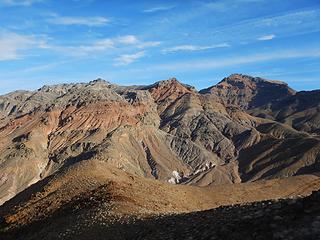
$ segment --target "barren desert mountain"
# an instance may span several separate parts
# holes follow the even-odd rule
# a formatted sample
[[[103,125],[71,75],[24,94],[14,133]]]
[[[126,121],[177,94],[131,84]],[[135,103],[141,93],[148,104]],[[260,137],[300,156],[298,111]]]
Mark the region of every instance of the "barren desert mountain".
[[[295,91],[282,81],[268,80],[257,77],[252,77],[247,75],[237,74],[233,74],[228,77],[223,79],[221,82],[214,86],[200,91],[200,93],[206,94],[207,93],[213,94],[219,97],[221,100],[229,105],[233,105],[238,106],[243,109],[248,109],[261,106],[269,103],[272,101],[276,101],[295,94]]]
[[[35,91],[16,91],[0,97],[0,205],[0,231],[9,239],[40,239],[47,235],[47,239],[64,238],[82,230],[85,237],[97,225],[106,231],[112,231],[125,220],[152,218],[159,215],[178,214],[211,209],[224,205],[251,203],[257,201],[292,197],[305,196],[320,188],[319,176],[320,170],[319,101],[320,91],[295,92],[286,83],[238,74],[233,74],[212,87],[198,92],[194,87],[184,84],[173,78],[145,86],[119,86],[100,79],[87,83],[65,84],[45,86]],[[39,224],[43,227],[40,232],[33,233]],[[98,234],[90,237],[98,240]]]

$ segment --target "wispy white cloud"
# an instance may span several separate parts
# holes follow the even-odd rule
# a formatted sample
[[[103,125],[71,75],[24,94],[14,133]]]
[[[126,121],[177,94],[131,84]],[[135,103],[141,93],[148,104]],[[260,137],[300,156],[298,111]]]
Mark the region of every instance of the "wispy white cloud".
[[[95,41],[93,44],[89,45],[82,45],[74,47],[70,47],[72,48],[76,48],[79,52],[79,54],[84,55],[90,54],[94,52],[101,52],[114,48],[114,43],[112,40],[108,39],[100,39],[102,40]]]
[[[106,51],[114,48],[114,43],[115,42],[110,39],[106,38],[107,39],[101,39],[94,42],[90,44],[74,46],[69,46],[59,45],[47,44],[47,43],[42,46],[43,49],[45,49],[62,53],[71,56],[86,56],[88,55]]]
[[[124,35],[126,36],[122,36],[115,39],[116,42],[124,44],[136,44],[138,41],[137,37],[133,35]]]
[[[54,62],[37,65],[25,68],[18,71],[20,75],[21,74],[25,74],[36,73],[44,71],[55,68],[58,66],[64,65],[66,64],[70,64],[72,60],[70,59],[63,61],[54,61]],[[3,75],[0,76],[3,77]]]
[[[11,32],[1,32],[0,35],[0,61],[11,60],[13,60],[23,58],[23,51],[26,50],[34,48],[42,48],[43,44],[44,44],[43,40],[39,40],[34,36],[25,35],[21,35]]]
[[[160,45],[162,43],[159,41],[148,41],[144,42],[138,42],[140,43],[136,46],[139,48],[141,48],[144,49],[142,48],[156,47]]]
[[[48,22],[53,24],[60,25],[83,25],[92,27],[94,26],[98,27],[99,26],[103,26],[109,23],[111,21],[110,20],[104,17],[99,16],[91,17],[75,17],[61,16],[57,16],[57,15],[53,17],[48,19]]]
[[[227,11],[234,8],[239,8],[239,6],[243,6],[243,5],[259,3],[260,4],[264,2],[266,2],[266,0],[218,0],[216,1],[215,1],[203,3],[203,7],[207,8],[209,11],[213,11],[222,12]]]
[[[87,56],[91,54],[107,53],[107,52],[116,54],[120,52],[124,49],[129,50],[129,49],[133,50],[150,48],[151,47],[155,47],[161,44],[160,42],[146,41],[142,41],[133,35],[123,35],[125,36],[120,36],[112,38],[107,38],[99,39],[90,43],[74,46],[55,45],[44,43],[42,47],[44,49],[51,50],[63,53],[67,55],[74,56]]]
[[[168,6],[159,6],[146,9],[141,12],[148,13],[152,13],[162,11],[166,11],[172,9],[176,7],[175,5],[172,5]]]
[[[165,53],[172,53],[180,51],[198,51],[211,49],[218,48],[230,47],[231,46],[227,43],[220,43],[222,44],[210,45],[203,46],[195,45],[180,45],[168,48],[163,49],[162,52]]]
[[[125,54],[121,55],[115,59],[115,64],[116,66],[127,65],[136,61],[141,58],[145,56],[145,51],[141,51],[133,54]]]
[[[237,66],[243,64],[257,63],[261,62],[282,60],[300,58],[320,58],[320,48],[318,49],[311,49],[295,50],[277,51],[266,53],[262,53],[251,55],[242,55],[224,58],[208,59],[197,59],[189,61],[179,62],[174,62],[162,64],[157,64],[159,65],[149,68],[153,71],[157,70],[160,71],[192,71],[208,69],[214,69],[232,66]],[[147,67],[143,70],[146,71]]]
[[[45,0],[0,0],[0,4],[2,5],[11,6],[30,6],[35,3],[43,2]]]
[[[262,41],[266,41],[271,40],[275,38],[275,35],[273,34],[269,34],[271,35],[264,35],[258,38],[257,39],[257,40]]]
[[[159,41],[142,41],[137,37],[134,35],[125,35],[123,36],[117,37],[113,39],[113,42],[116,44],[133,45],[137,47],[138,48],[146,48],[159,46],[162,43]]]
[[[209,27],[206,25],[201,25],[199,20],[210,16],[214,10],[212,6],[207,8],[207,4],[213,3],[215,2],[203,3],[203,2],[190,11],[178,12],[173,15],[167,16],[163,18],[163,22],[159,22],[157,34],[159,35],[163,35],[172,29],[181,29],[181,26],[186,26],[190,22],[199,23],[198,27],[191,32],[189,32],[189,38],[198,38],[198,34],[203,38],[210,38],[215,35],[215,40],[223,42],[227,42],[233,45],[245,43],[247,44],[257,40],[257,36],[262,36],[267,33],[265,32],[274,34],[278,38],[283,38],[318,32],[320,31],[320,24],[318,24],[320,16],[320,8],[318,7],[300,9],[267,15],[244,19],[246,20],[234,21],[224,21],[224,24],[213,24]],[[233,10],[225,2],[227,14],[233,14]],[[220,15],[224,13],[216,13]],[[221,5],[221,10],[224,8]],[[228,15],[221,17],[223,18]]]
[[[241,42],[249,43],[253,41],[253,40],[257,40],[256,36],[260,36],[258,40],[269,40],[276,37],[290,37],[320,31],[320,25],[317,23],[320,16],[320,12],[319,9],[303,9],[305,10],[292,11],[271,16],[265,16],[241,21],[225,25],[214,27],[207,34],[219,36],[220,41],[227,41],[232,43]],[[264,35],[266,31],[273,33],[269,35]],[[236,38],[233,36],[237,36]]]

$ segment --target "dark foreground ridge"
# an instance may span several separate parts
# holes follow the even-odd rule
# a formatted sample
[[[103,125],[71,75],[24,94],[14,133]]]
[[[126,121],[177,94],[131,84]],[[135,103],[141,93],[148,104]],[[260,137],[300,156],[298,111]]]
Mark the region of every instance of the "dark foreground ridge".
[[[299,198],[258,202],[246,205],[237,205],[220,207],[212,210],[176,215],[151,217],[147,219],[118,219],[108,223],[98,224],[83,229],[76,233],[71,233],[66,229],[57,229],[57,232],[39,231],[35,229],[25,229],[25,232],[8,233],[1,239],[112,239],[240,239],[267,239],[319,239],[320,233],[320,190],[305,198]]]

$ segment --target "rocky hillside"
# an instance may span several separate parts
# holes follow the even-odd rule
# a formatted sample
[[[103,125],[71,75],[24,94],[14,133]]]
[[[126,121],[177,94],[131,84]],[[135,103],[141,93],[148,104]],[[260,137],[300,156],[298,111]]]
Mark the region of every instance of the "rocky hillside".
[[[297,101],[289,99],[302,98],[309,93],[296,93],[284,83],[236,74],[227,78],[212,88],[198,92],[193,87],[181,83],[176,79],[161,81],[151,85],[126,87],[115,85],[100,79],[86,83],[45,86],[35,91],[18,91],[0,97],[0,205],[31,185],[47,178],[77,163],[85,161],[97,161],[106,162],[111,166],[134,175],[176,184],[206,186],[254,181],[263,179],[282,178],[307,173],[314,174],[319,172],[320,140],[317,130],[307,130],[296,124],[298,119],[306,126],[317,129],[317,105],[299,100],[301,104],[292,104],[286,119],[290,119],[290,112],[297,114],[293,121],[280,119],[277,105],[284,101]],[[302,120],[298,117],[301,111],[308,112],[315,117]],[[316,103],[320,92],[310,93]],[[257,114],[258,108],[263,110],[264,115]]]
[[[258,239],[265,240],[274,239],[285,240],[289,239],[302,240],[306,239],[315,240],[319,239],[320,231],[320,211],[319,206],[320,196],[320,192],[314,192],[311,196],[304,199],[295,199],[259,202],[251,204],[222,207],[212,210],[186,214],[157,217],[141,220],[133,220],[119,223],[117,222],[107,227],[96,226],[92,228],[86,233],[71,235],[69,239],[85,239],[93,237],[96,239],[105,239],[101,236],[108,236],[108,239],[180,239],[233,239],[238,240],[247,239],[254,240]]]
[[[188,220],[200,228],[209,226],[206,236],[215,234],[214,225],[228,227],[232,218],[235,226],[240,215],[249,224],[255,221],[255,217],[259,214],[259,222],[267,212],[255,206],[253,211],[236,207],[232,215],[230,215],[230,208],[221,208],[216,211],[203,212],[187,215],[185,213],[201,211],[228,205],[248,203],[266,200],[308,195],[313,191],[320,188],[320,177],[309,175],[299,176],[283,179],[276,179],[249,183],[224,185],[208,187],[200,187],[176,185],[142,177],[125,172],[105,162],[93,160],[79,162],[31,186],[0,207],[0,231],[1,239],[98,239],[112,238],[117,239],[130,239],[134,237],[161,239],[163,234],[167,233],[169,239],[181,228],[171,224],[174,223],[183,224],[191,235],[197,236],[204,236],[198,231],[190,231],[191,226],[185,225]],[[268,212],[268,217],[272,218],[281,213]],[[172,214],[184,214],[180,216],[164,217]],[[266,224],[271,224],[270,220],[265,220]],[[156,227],[160,223],[164,228]],[[205,219],[209,221],[212,225],[208,224]],[[240,211],[239,217],[235,215]],[[264,204],[267,209],[269,204]]]

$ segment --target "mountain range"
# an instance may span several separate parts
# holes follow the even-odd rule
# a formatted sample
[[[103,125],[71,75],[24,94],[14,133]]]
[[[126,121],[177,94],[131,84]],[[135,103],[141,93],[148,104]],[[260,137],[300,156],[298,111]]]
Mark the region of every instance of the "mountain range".
[[[45,86],[35,91],[16,91],[0,96],[0,202],[0,232],[12,231],[12,239],[38,239],[46,235],[48,240],[77,235],[81,230],[89,234],[91,227],[118,224],[124,219],[141,218],[160,215],[201,211],[227,205],[307,195],[320,187],[320,90],[296,92],[285,83],[239,74],[232,74],[214,86],[198,91],[194,87],[180,82],[174,78],[143,86],[121,86],[99,79],[86,83],[65,84]],[[42,231],[30,233],[30,229],[36,229],[40,223]],[[84,235],[97,239],[97,235]]]

